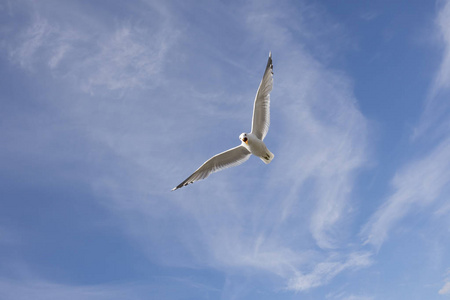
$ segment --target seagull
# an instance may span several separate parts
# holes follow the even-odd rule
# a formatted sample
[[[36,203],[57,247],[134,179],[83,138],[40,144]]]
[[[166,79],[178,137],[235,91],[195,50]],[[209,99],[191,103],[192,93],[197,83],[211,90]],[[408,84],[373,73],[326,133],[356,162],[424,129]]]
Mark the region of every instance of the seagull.
[[[218,154],[214,156],[201,165],[195,172],[177,186],[172,189],[173,191],[199,180],[207,178],[211,174],[220,170],[242,164],[249,159],[252,154],[260,158],[264,163],[269,164],[275,156],[269,151],[263,141],[268,132],[270,121],[270,93],[273,87],[273,71],[272,56],[270,51],[268,60],[263,77],[257,92],[254,102],[251,133],[243,133],[238,137],[241,141],[240,145]]]

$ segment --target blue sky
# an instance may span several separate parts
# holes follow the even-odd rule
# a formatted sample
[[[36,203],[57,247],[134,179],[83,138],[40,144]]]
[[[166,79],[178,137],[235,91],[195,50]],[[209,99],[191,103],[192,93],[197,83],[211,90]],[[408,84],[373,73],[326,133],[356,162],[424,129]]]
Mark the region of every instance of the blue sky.
[[[0,8],[0,299],[319,299],[342,300],[406,299],[448,299],[450,295],[450,64],[450,1],[443,1],[164,1],[3,1]],[[241,166],[223,171],[175,192],[169,191],[211,156],[239,144],[239,134],[250,130],[253,101],[270,50],[274,58],[274,87],[271,97],[271,126],[265,142],[276,157],[269,166],[254,157]]]

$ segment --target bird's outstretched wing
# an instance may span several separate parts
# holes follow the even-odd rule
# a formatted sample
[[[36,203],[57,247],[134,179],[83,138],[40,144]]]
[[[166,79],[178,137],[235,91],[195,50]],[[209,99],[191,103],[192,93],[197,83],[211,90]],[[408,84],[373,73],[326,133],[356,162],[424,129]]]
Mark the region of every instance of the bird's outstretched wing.
[[[270,52],[269,57],[262,81],[261,82],[255,98],[252,123],[252,128],[251,133],[252,133],[262,140],[264,139],[268,131],[270,123],[270,93],[273,87],[273,70],[272,57]]]
[[[227,168],[239,165],[248,160],[251,154],[244,146],[241,145],[223,152],[214,156],[208,160],[202,165],[191,175],[185,180],[173,189],[171,190],[175,190],[199,180],[207,178],[211,173]]]

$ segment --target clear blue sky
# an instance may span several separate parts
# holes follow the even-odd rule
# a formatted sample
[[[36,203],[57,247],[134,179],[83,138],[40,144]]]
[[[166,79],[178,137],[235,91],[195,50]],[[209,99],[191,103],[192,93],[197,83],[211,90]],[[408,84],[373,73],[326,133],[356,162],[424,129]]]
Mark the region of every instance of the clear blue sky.
[[[0,6],[0,296],[1,300],[44,299],[313,299],[343,300],[410,299],[448,299],[450,295],[450,6],[449,0],[347,1],[42,1],[2,0]],[[271,50],[274,58],[274,87],[271,97],[271,126],[265,142],[276,158],[267,166],[254,156],[241,166],[219,172],[204,180],[171,193],[172,189],[211,156],[239,144],[239,133],[250,131],[253,100]]]

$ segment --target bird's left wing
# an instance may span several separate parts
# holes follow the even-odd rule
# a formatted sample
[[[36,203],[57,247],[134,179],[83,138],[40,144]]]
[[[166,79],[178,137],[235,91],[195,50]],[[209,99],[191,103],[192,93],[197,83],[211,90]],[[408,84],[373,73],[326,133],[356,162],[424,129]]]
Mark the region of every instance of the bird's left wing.
[[[270,122],[270,93],[273,87],[273,70],[272,57],[270,52],[269,57],[264,74],[255,98],[254,105],[252,124],[252,128],[251,133],[255,134],[259,139],[263,140],[267,133],[269,128]]]
[[[199,180],[207,178],[211,173],[227,168],[239,165],[248,160],[251,154],[244,146],[241,145],[223,152],[214,156],[208,160],[202,165],[191,175],[185,180],[173,189],[171,190],[175,190]]]

